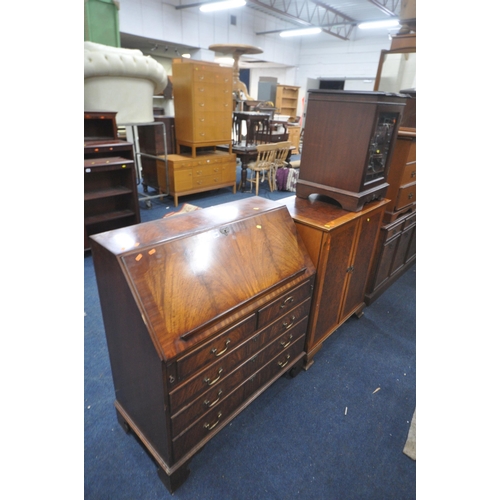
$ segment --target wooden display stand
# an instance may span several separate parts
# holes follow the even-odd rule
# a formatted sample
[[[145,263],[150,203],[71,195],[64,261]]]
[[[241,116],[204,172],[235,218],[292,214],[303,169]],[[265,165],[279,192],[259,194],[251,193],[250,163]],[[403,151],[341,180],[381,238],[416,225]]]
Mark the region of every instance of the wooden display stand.
[[[222,67],[217,64],[181,58],[173,60],[172,69],[172,76],[175,116],[176,141],[177,145],[176,152],[181,155],[181,145],[191,148],[191,156],[196,157],[196,148],[221,145],[227,145],[231,147],[232,141],[231,133],[233,104],[232,95],[232,69]]]
[[[118,420],[125,430],[133,431],[154,459],[161,479],[172,493],[186,480],[189,473],[188,465],[196,453],[283,374],[300,372],[305,354],[304,346],[315,276],[315,269],[286,208],[259,196],[92,236],[92,250],[114,383]]]
[[[134,156],[132,143],[117,139],[117,130],[115,118],[116,112],[84,112],[84,246],[84,250],[90,250],[89,235],[138,223],[140,222]]]
[[[308,199],[293,197],[286,198],[282,201],[290,212],[299,233],[317,270],[316,284],[312,300],[311,312],[306,340],[306,349],[305,368],[307,369],[314,363],[313,358],[322,346],[324,341],[330,336],[353,314],[360,316],[366,304],[364,300],[365,289],[385,206],[389,203],[386,199],[369,203],[359,212],[344,211],[335,201],[323,196],[313,196]]]

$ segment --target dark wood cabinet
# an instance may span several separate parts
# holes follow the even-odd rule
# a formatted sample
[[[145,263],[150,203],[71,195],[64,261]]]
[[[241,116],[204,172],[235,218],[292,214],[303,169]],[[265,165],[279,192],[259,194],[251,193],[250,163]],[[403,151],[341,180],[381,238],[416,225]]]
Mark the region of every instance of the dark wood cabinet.
[[[145,192],[150,188],[167,193],[166,167],[166,155],[176,152],[175,131],[175,121],[174,117],[159,115],[154,117],[154,121],[158,123],[163,123],[163,126],[159,125],[143,125],[138,128],[138,138],[140,146],[141,156],[141,161],[142,184]],[[158,157],[161,159],[151,158],[145,155]],[[165,131],[165,139],[163,134]]]
[[[416,259],[416,211],[411,211],[399,216],[397,219],[382,225],[378,239],[376,252],[372,265],[366,290],[365,301],[368,306],[375,301]]]
[[[132,144],[116,138],[115,113],[85,112],[84,132],[89,135],[84,138],[84,250],[90,250],[89,235],[129,225],[140,223],[134,156]]]
[[[117,417],[123,427],[134,432],[156,461],[160,477],[171,492],[180,486],[189,474],[188,464],[196,453],[277,379],[291,370],[293,375],[302,368],[307,328],[315,277],[315,269],[286,207],[259,197],[242,200],[92,236],[92,249],[115,390]]]
[[[359,212],[346,211],[331,199],[318,195],[305,199],[294,197],[286,198],[282,201],[288,209],[296,225],[298,232],[302,239],[317,270],[316,284],[312,300],[311,312],[306,340],[306,354],[305,364],[306,370],[313,362],[313,358],[327,338],[335,332],[341,324],[354,314],[360,316],[366,304],[364,295],[370,267],[374,255],[377,238],[385,207],[389,203],[386,199],[369,203]]]
[[[360,211],[365,203],[385,197],[388,185],[387,180],[388,168],[396,140],[399,125],[406,100],[405,95],[376,92],[320,90],[309,90],[306,122],[304,130],[300,170],[295,192],[299,198],[306,198],[312,194],[320,194],[328,196],[340,203],[343,208],[350,211]]]

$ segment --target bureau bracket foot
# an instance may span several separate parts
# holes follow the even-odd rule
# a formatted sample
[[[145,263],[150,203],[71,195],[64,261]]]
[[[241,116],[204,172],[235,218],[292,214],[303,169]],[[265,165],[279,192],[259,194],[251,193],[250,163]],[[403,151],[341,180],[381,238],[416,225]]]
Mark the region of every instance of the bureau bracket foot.
[[[162,482],[169,491],[170,493],[174,493],[186,480],[190,474],[189,465],[190,461],[188,461],[173,473],[169,475],[162,467],[158,466],[157,471],[159,477]]]
[[[302,362],[298,363],[291,368],[286,374],[287,377],[292,378],[296,377],[302,370],[303,369],[302,364],[304,362],[300,361]]]
[[[125,433],[129,434],[131,430],[129,425],[122,415],[121,414],[117,409],[115,409],[117,417],[117,419],[119,424],[125,432]]]

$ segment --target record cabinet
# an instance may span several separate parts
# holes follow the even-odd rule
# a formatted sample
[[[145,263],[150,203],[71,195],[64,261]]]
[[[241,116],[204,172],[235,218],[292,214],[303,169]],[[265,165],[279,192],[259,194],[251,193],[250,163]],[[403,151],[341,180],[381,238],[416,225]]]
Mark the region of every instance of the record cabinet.
[[[306,198],[312,194],[320,194],[328,196],[340,203],[345,210],[360,211],[366,202],[384,198],[388,187],[387,178],[389,165],[393,151],[402,114],[406,101],[406,95],[381,92],[310,90],[307,105],[307,116],[304,131],[299,177],[296,187],[296,195],[301,198]]]
[[[311,298],[314,288],[315,268],[286,208],[260,197],[246,199],[92,236],[92,249],[116,397],[115,405],[119,422],[125,430],[134,432],[156,462],[160,478],[172,493],[189,475],[188,464],[195,454],[276,380],[286,373],[301,371]]]

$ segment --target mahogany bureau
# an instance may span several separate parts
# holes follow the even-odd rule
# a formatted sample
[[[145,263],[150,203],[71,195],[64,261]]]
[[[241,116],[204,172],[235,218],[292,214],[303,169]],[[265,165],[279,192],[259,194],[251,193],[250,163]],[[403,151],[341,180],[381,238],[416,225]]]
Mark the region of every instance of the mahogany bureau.
[[[301,371],[308,320],[315,277],[315,269],[286,208],[261,197],[247,199],[103,233],[92,236],[92,250],[114,384],[118,419],[125,430],[132,430],[147,449],[157,464],[160,477],[170,492],[175,491],[189,475],[188,463],[198,451],[284,373]]]

